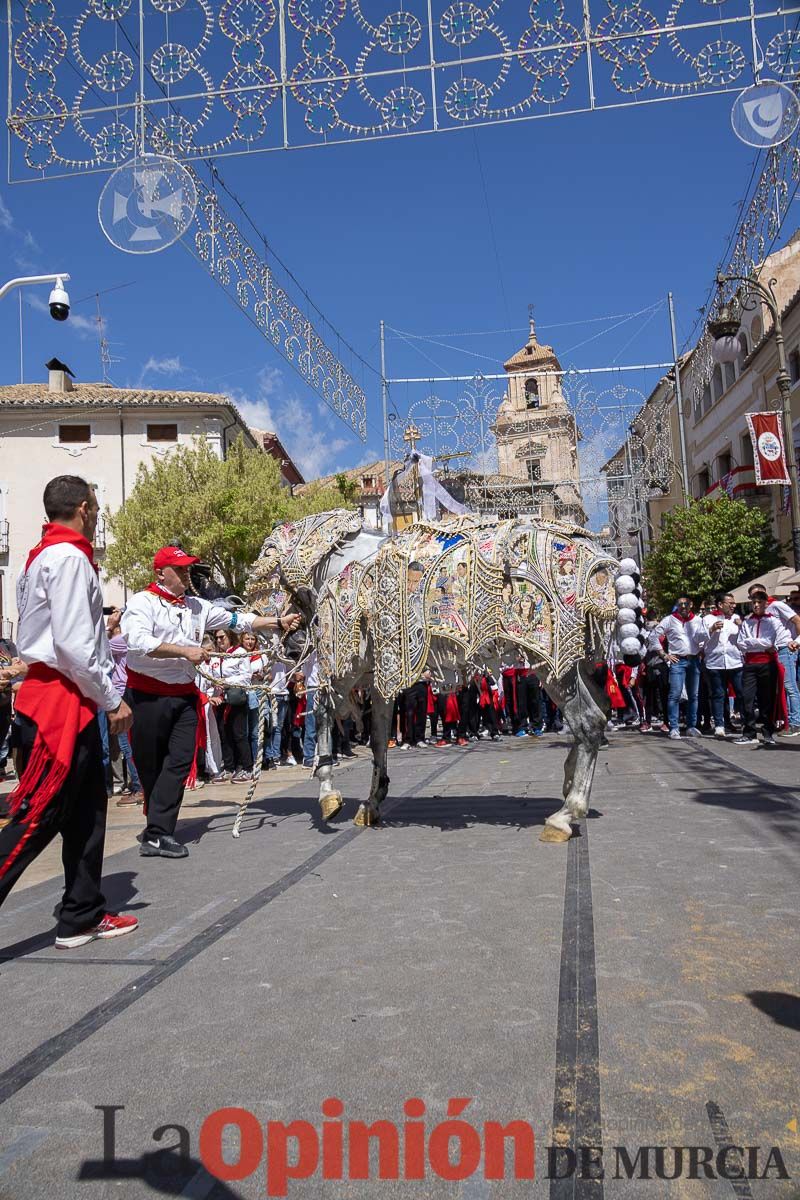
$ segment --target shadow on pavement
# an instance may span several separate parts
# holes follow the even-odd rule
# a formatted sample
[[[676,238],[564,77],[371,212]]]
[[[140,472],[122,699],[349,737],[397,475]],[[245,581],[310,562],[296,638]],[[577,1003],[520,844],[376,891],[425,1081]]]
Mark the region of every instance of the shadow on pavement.
[[[138,1158],[120,1158],[110,1162],[88,1159],[83,1161],[78,1170],[77,1179],[83,1181],[104,1180],[119,1183],[125,1180],[142,1180],[153,1192],[170,1196],[183,1196],[200,1195],[209,1200],[241,1200],[240,1193],[234,1192],[227,1183],[211,1178],[198,1160],[190,1157],[180,1157],[166,1150],[143,1154]],[[201,1177],[194,1185],[196,1176]]]
[[[149,907],[146,901],[133,902],[139,893],[134,881],[138,878],[138,873],[133,871],[120,871],[103,876],[102,885],[103,893],[108,904],[108,910],[114,912],[131,912]],[[36,934],[7,946],[0,946],[0,962],[16,959],[53,946],[56,934],[55,928],[45,933]],[[53,916],[57,921],[60,906],[60,902],[53,908]]]
[[[789,993],[768,991],[753,991],[746,994],[751,1003],[755,1007],[768,1016],[776,1023],[792,1030],[800,1031],[800,997]]]

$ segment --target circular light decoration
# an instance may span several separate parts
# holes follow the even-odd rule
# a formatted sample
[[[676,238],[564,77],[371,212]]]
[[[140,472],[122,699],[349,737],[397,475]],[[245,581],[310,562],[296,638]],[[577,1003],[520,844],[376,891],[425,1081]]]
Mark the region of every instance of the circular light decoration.
[[[117,248],[125,252],[137,254],[158,252],[170,246],[184,234],[193,219],[197,204],[197,191],[191,174],[177,161],[166,156],[145,154],[116,169],[103,187],[98,204],[99,223],[107,239]]]
[[[765,58],[768,69],[784,79],[797,79],[800,74],[800,35],[795,31],[786,30],[774,36],[767,47]]]
[[[401,11],[387,16],[377,30],[377,38],[381,46],[386,52],[398,54],[405,54],[411,51],[418,43],[421,37],[422,31],[419,20],[412,14]]]
[[[449,86],[444,95],[444,106],[449,116],[456,120],[465,121],[479,118],[488,107],[490,96],[487,87],[480,81],[474,78],[462,77]]]
[[[747,145],[761,149],[780,145],[793,134],[800,120],[800,103],[792,90],[784,84],[770,80],[751,85],[737,96],[732,107],[731,120],[733,130],[738,139]]]
[[[486,24],[486,14],[474,4],[464,0],[460,0],[445,9],[440,20],[440,30],[445,40],[454,45],[459,46],[467,45],[476,39],[483,30]]]
[[[425,98],[417,89],[403,86],[391,90],[383,99],[380,106],[382,117],[391,128],[411,128],[421,120],[425,112]]]

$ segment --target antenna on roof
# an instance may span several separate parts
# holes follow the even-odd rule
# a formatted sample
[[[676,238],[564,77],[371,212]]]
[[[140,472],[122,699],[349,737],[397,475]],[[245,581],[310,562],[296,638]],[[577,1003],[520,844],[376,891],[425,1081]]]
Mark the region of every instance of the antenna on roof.
[[[96,321],[98,332],[98,339],[101,365],[102,381],[104,385],[112,385],[109,373],[109,368],[113,363],[117,363],[122,360],[110,354],[110,344],[105,336],[105,328],[100,305],[100,292],[95,295],[96,303]]]

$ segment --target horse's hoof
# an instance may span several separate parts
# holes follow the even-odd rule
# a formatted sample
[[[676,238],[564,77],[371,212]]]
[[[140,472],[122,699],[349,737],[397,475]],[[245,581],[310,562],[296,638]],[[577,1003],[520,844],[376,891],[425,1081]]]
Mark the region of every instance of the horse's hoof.
[[[552,825],[545,824],[539,839],[541,842],[552,843],[561,843],[569,841],[572,833]]]
[[[365,805],[361,803],[354,818],[354,825],[361,827],[373,827],[380,824],[380,815]]]
[[[341,793],[333,791],[324,795],[320,800],[321,812],[323,820],[329,821],[335,817],[341,810],[343,806],[343,799]]]

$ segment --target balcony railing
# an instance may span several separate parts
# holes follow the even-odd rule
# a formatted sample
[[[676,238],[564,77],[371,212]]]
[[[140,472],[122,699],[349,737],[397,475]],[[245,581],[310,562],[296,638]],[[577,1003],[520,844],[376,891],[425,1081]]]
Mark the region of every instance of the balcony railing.
[[[0,520],[0,554],[7,554],[9,551],[9,524],[8,520]]]

